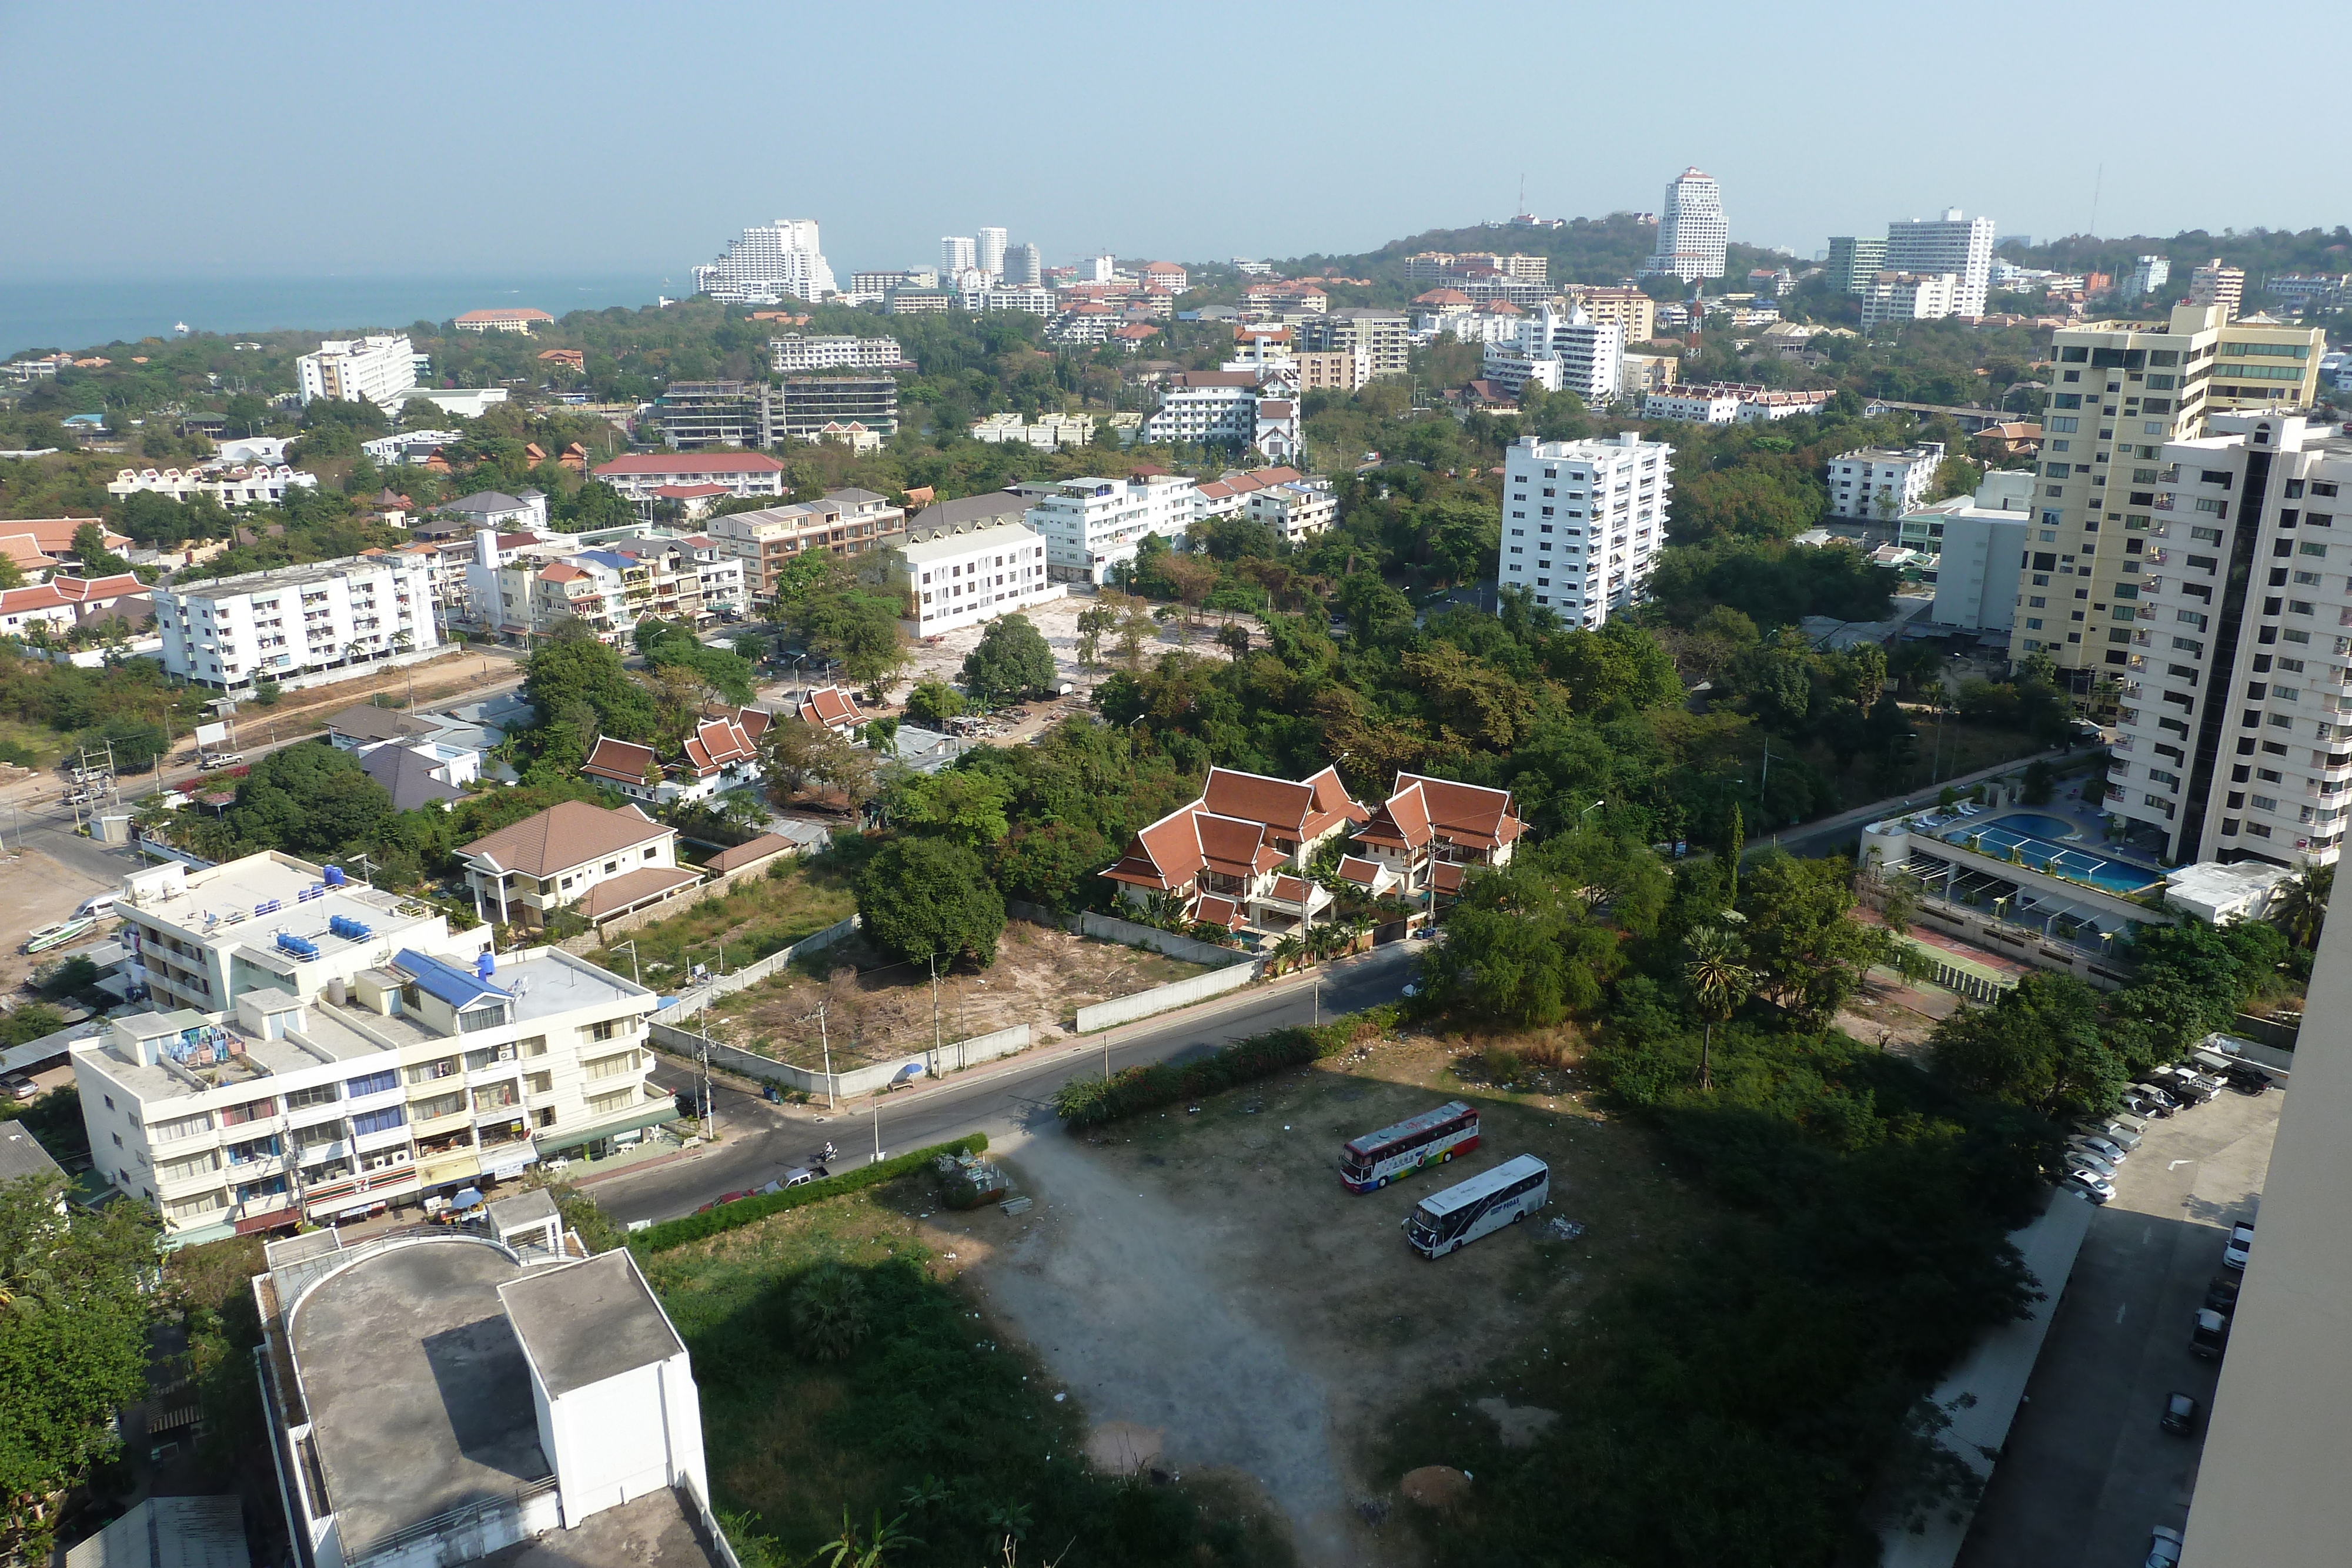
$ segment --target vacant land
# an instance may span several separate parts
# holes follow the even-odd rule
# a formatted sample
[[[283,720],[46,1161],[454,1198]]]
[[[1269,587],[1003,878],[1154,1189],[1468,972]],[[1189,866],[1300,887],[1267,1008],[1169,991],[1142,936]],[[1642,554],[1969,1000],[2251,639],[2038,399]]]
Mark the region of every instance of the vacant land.
[[[1627,1270],[1685,1246],[1705,1200],[1667,1171],[1650,1134],[1589,1109],[1573,1067],[1539,1070],[1411,1035],[1258,1085],[1077,1137],[1052,1129],[1001,1153],[1036,1203],[1030,1226],[1005,1233],[997,1216],[974,1220],[963,1245],[984,1248],[975,1278],[1003,1324],[1025,1337],[1126,1448],[1156,1449],[1176,1473],[1227,1465],[1255,1479],[1289,1521],[1301,1561],[1345,1564],[1417,1562],[1417,1550],[1389,1517],[1405,1505],[1373,1466],[1404,1405],[1431,1391],[1479,1383],[1480,1409],[1509,1440],[1523,1440],[1548,1421],[1486,1375],[1507,1357],[1548,1355],[1546,1329],[1568,1323]],[[1439,1261],[1424,1260],[1403,1242],[1401,1223],[1422,1196],[1523,1152],[1542,1155],[1552,1167],[1552,1205],[1545,1214]],[[1333,1166],[1345,1140],[1454,1097],[1473,1101],[1486,1122],[1482,1146],[1453,1165],[1361,1197],[1339,1186]],[[1573,1240],[1551,1226],[1557,1217],[1586,1227]]]
[[[12,990],[35,968],[66,954],[60,951],[27,956],[20,950],[32,931],[68,917],[82,901],[103,888],[101,884],[35,851],[15,850],[0,852],[0,989]],[[100,939],[112,925],[102,921],[70,946],[76,949]]]
[[[1055,655],[1059,680],[1076,685],[1083,695],[1119,662],[1116,641],[1106,637],[1099,655],[1105,664],[1091,671],[1078,664],[1076,620],[1080,612],[1097,604],[1095,595],[1074,591],[1070,596],[1022,612],[1045,638]],[[929,678],[958,681],[964,660],[978,645],[985,630],[984,622],[943,633],[934,643],[919,643],[909,649],[914,658],[905,678],[909,685]],[[1225,660],[1230,654],[1211,638],[1228,617],[1223,612],[1205,613],[1187,635],[1174,622],[1157,626],[1141,652],[1147,664],[1164,653],[1182,647],[1207,659]],[[1235,618],[1262,647],[1264,630],[1255,618],[1241,615]]]
[[[845,1510],[859,1522],[902,1514],[917,1542],[889,1560],[904,1565],[999,1562],[1006,1532],[1024,1535],[1020,1562],[1272,1563],[1283,1561],[1280,1522],[1244,1492],[1204,1477],[1099,1479],[1087,1472],[1082,1406],[1019,1344],[998,1340],[960,1276],[1041,1221],[1035,1211],[1014,1220],[992,1208],[963,1216],[938,1209],[927,1177],[914,1176],[773,1216],[753,1226],[647,1258],[646,1274],[696,1357],[715,1502],[738,1539],[764,1536],[779,1549],[746,1555],[746,1562],[798,1563],[840,1531]],[[862,1342],[841,1362],[809,1359],[793,1324],[793,1295],[810,1271],[828,1264],[856,1274]]]
[[[1072,1025],[1079,1007],[1205,974],[1203,967],[1023,921],[1012,921],[1003,930],[995,964],[983,973],[941,973],[935,989],[927,966],[894,962],[856,936],[795,961],[787,972],[719,1000],[715,1009],[728,1040],[798,1066],[821,1069],[828,1050],[835,1070],[929,1046],[934,1038],[934,1005],[938,1038],[950,1041],[1025,1023],[1050,1033]]]
[[[716,972],[741,967],[850,915],[856,906],[848,871],[835,856],[788,862],[783,875],[742,881],[723,893],[697,899],[678,914],[631,932],[638,970],[649,985],[667,985],[698,962]],[[591,960],[624,976],[631,973],[631,955],[625,941],[617,952],[610,946],[589,954]]]

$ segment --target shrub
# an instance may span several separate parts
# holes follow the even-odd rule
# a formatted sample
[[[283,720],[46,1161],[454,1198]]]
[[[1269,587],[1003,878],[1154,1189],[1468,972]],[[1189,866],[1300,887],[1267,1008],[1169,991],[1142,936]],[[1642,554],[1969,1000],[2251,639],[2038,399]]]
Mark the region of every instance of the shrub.
[[[843,1361],[866,1338],[870,1330],[864,1283],[859,1275],[837,1263],[826,1263],[808,1271],[793,1293],[787,1315],[798,1352],[817,1361]]]
[[[919,1168],[941,1155],[984,1152],[989,1144],[986,1134],[975,1133],[955,1141],[921,1149],[811,1183],[739,1200],[705,1212],[679,1218],[629,1235],[628,1245],[641,1256],[662,1251],[752,1224],[772,1215],[883,1183]]]
[[[1106,1080],[1090,1078],[1066,1082],[1054,1095],[1056,1113],[1072,1127],[1094,1127],[1140,1112],[1217,1092],[1338,1053],[1392,1026],[1398,1015],[1394,1007],[1381,1007],[1318,1028],[1292,1027],[1239,1040],[1207,1056],[1182,1062],[1160,1062],[1129,1067]]]

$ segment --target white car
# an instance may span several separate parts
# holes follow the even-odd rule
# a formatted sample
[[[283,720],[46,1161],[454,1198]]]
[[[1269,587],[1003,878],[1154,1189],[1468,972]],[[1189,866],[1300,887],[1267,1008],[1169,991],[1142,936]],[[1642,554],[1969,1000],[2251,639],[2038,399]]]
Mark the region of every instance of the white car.
[[[2116,1191],[2111,1181],[2088,1167],[2079,1166],[2069,1170],[2065,1185],[2095,1203],[2103,1206],[2113,1199]]]
[[[2234,1227],[2225,1248],[2223,1261],[2226,1268],[2242,1270],[2246,1268],[2250,1256],[2251,1245],[2254,1233],[2254,1226],[2250,1223],[2240,1223]]]
[[[111,916],[119,894],[112,892],[96,894],[82,903],[75,912],[75,918]]]

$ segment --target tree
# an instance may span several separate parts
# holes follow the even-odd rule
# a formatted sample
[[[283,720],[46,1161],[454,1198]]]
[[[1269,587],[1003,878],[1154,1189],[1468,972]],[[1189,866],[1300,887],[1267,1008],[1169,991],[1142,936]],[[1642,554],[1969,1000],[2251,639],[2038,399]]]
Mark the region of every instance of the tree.
[[[2267,917],[2292,945],[2305,951],[2315,951],[2325,922],[2336,866],[2334,862],[2307,866],[2276,888]]]
[[[760,742],[764,774],[779,789],[779,803],[785,803],[814,779],[830,785],[855,804],[871,794],[877,760],[873,754],[829,729],[786,716],[771,725]]]
[[[618,653],[590,635],[567,635],[561,626],[550,641],[532,654],[526,667],[524,692],[546,727],[581,712],[593,716],[597,732],[638,744],[651,744],[658,731],[658,716],[653,695],[629,675]],[[583,732],[575,737],[583,748],[596,735]]]
[[[96,578],[129,573],[131,570],[129,561],[106,548],[104,531],[97,522],[87,522],[79,526],[73,533],[70,549],[74,556],[80,561],[84,578]]]
[[[79,745],[96,755],[110,746],[113,763],[118,771],[142,772],[152,767],[169,747],[169,737],[163,726],[128,715],[111,718],[78,737]]]
[[[243,841],[316,857],[340,855],[350,846],[372,841],[394,812],[390,792],[366,774],[357,758],[324,742],[286,746],[260,759],[238,784],[236,802],[225,816],[226,823]]]
[[[904,714],[907,721],[937,729],[943,728],[947,721],[961,715],[966,706],[962,695],[946,682],[931,676],[916,684],[906,697]]]
[[[858,1274],[840,1263],[824,1263],[811,1270],[793,1291],[787,1312],[796,1350],[814,1360],[836,1362],[845,1360],[869,1334],[870,1327],[864,1281]]]
[[[856,897],[866,936],[887,953],[905,961],[963,961],[983,970],[992,965],[1005,920],[1003,897],[989,881],[977,853],[942,838],[906,837],[895,840],[877,853],[856,883]]]
[[[977,647],[967,657],[961,674],[964,687],[983,701],[998,695],[1024,695],[1051,691],[1056,684],[1056,669],[1049,643],[1024,615],[1004,615],[988,624]]]
[[[1703,1022],[1700,1085],[1702,1092],[1711,1092],[1711,1040],[1714,1025],[1728,1018],[1753,988],[1755,975],[1740,962],[1746,952],[1736,937],[1717,927],[1700,926],[1691,931],[1685,939],[1686,956],[1682,976]]]
[[[7,1510],[5,1535],[28,1556],[46,1556],[48,1499],[81,1480],[92,1465],[112,1456],[119,1444],[113,1417],[146,1390],[148,1298],[142,1284],[155,1267],[153,1223],[145,1207],[127,1202],[58,1214],[55,1188],[47,1178],[30,1176],[0,1184],[0,1491]]]
[[[898,621],[901,606],[896,599],[850,587],[814,589],[786,609],[790,624],[813,650],[839,661],[852,683],[876,693],[890,685],[910,658],[899,637]]]
[[[2058,1119],[2096,1113],[2112,1108],[2128,1076],[2125,1061],[2104,1042],[2099,995],[2073,976],[2029,972],[1991,1008],[1964,1008],[1940,1022],[1930,1037],[1928,1057],[1936,1075],[1954,1090],[2029,1108]]]
[[[1006,811],[1014,793],[1011,781],[992,773],[959,768],[930,775],[916,774],[902,780],[890,792],[890,818],[901,829],[922,831],[976,852],[985,852],[1003,840],[1010,830]]]
[[[1119,622],[1118,612],[1108,605],[1097,604],[1081,611],[1076,618],[1076,660],[1081,668],[1090,670],[1099,667],[1103,636],[1115,632]]]
[[[1882,928],[1860,924],[1848,918],[1855,899],[1849,885],[1850,867],[1843,859],[1801,860],[1776,850],[1763,854],[1747,869],[1738,900],[1751,966],[1759,988],[1769,990],[1791,1015],[1812,1028],[1825,1023],[1860,986],[1869,966],[1892,961],[1894,938]]]

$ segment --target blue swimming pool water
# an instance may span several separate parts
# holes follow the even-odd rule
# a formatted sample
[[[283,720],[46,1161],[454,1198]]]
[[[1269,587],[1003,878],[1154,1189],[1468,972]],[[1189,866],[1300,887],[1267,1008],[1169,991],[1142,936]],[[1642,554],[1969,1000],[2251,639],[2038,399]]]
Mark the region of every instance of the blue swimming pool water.
[[[2044,824],[2069,835],[2079,830],[2060,819],[2031,813],[2017,813],[1983,825],[1969,823],[1942,832],[1945,841],[1966,848],[1973,845],[1981,852],[2003,860],[2013,845],[2023,865],[2079,880],[2117,894],[2134,893],[2160,880],[2161,873],[2084,849],[2069,847],[2031,835],[2025,829]]]
[[[1986,826],[2002,829],[2023,837],[2038,839],[2062,843],[2078,834],[2081,830],[2074,822],[2054,816],[2026,812],[2007,815],[1988,822]]]

